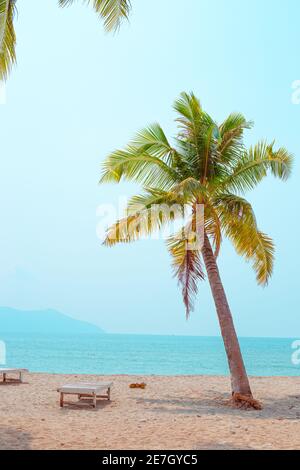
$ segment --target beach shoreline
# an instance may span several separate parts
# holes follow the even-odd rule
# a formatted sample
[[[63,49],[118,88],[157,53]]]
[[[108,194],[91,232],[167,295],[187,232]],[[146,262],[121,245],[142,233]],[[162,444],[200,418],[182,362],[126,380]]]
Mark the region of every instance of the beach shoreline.
[[[144,449],[151,450],[170,449],[187,450],[210,449],[300,449],[300,377],[250,377],[254,396],[263,403],[264,408],[260,411],[234,409],[227,405],[230,395],[230,378],[222,376],[200,376],[186,375],[182,376],[104,375],[71,375],[36,373],[25,374],[24,384],[18,384],[13,382],[0,385],[0,449],[127,449],[131,450]],[[68,405],[63,408],[59,408],[59,395],[56,390],[62,384],[85,382],[113,381],[111,401],[100,400],[96,409],[91,408],[90,403]],[[129,383],[144,382],[148,385],[145,390],[129,388]],[[77,403],[77,397],[69,397]]]

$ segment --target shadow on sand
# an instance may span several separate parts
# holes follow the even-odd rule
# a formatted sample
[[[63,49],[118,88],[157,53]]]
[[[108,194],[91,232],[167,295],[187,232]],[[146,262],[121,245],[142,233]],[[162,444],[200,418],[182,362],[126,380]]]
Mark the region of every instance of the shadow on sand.
[[[218,395],[212,394],[212,398],[189,398],[182,396],[175,396],[157,399],[143,398],[136,399],[137,404],[141,404],[145,405],[145,410],[149,412],[168,413],[168,414],[195,415],[201,419],[201,416],[226,415],[230,415],[248,419],[250,418],[257,419],[257,418],[264,419],[265,418],[279,420],[300,420],[300,395],[288,395],[280,399],[263,399],[263,409],[258,411],[253,409],[247,410],[243,410],[232,407],[229,403],[229,398],[228,394]]]
[[[30,443],[32,439],[30,434],[26,432],[12,428],[5,427],[0,425],[0,435],[5,436],[5,440],[0,439],[0,450],[30,450],[31,448]]]

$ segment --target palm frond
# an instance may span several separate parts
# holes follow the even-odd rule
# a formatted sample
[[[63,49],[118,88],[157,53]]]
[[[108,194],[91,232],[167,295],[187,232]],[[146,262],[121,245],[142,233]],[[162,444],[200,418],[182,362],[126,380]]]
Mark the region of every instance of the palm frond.
[[[118,30],[123,20],[128,18],[130,12],[131,6],[130,0],[82,0],[89,4],[92,3],[95,10],[100,16],[104,21],[104,26],[107,31],[114,31]],[[68,6],[78,0],[59,0],[59,5],[63,7]]]
[[[244,199],[233,194],[225,194],[218,198],[215,202],[222,226],[225,234],[232,242],[238,254],[244,256],[246,260],[252,260],[254,269],[256,274],[258,284],[266,285],[273,271],[274,257],[275,248],[272,239],[258,229],[254,212],[250,203]]]
[[[132,142],[132,145],[138,149],[139,153],[148,153],[152,155],[162,159],[172,166],[173,162],[173,156],[177,153],[175,149],[170,144],[161,126],[157,123],[153,123],[153,124],[143,129],[137,133]]]
[[[174,107],[175,111],[179,114],[179,118],[177,120],[183,127],[185,129],[189,130],[195,128],[195,124],[200,120],[203,112],[200,102],[194,94],[192,93],[189,94],[185,92],[182,92],[179,98],[175,100],[173,107]]]
[[[188,248],[189,242],[185,237],[185,232],[183,231],[173,237],[169,238],[167,245],[172,258],[172,263],[174,271],[174,276],[177,277],[178,281],[181,286],[183,299],[186,310],[186,317],[189,318],[191,312],[194,308],[194,299],[198,291],[198,280],[204,280],[205,276],[203,270],[201,258],[200,254],[198,250],[191,250]]]
[[[201,179],[204,184],[208,179],[213,178],[218,171],[217,170],[219,163],[219,151],[217,143],[217,136],[216,132],[218,131],[216,124],[212,122],[208,126],[206,131],[204,134],[203,165],[201,173]]]
[[[174,185],[173,186],[170,191],[174,196],[174,199],[178,198],[178,202],[179,201],[184,204],[196,204],[194,203],[203,204],[205,201],[209,194],[206,187],[196,179],[192,177],[189,177]]]
[[[207,194],[206,188],[201,185],[198,181],[192,178],[188,178],[180,183],[172,186],[171,190],[166,191],[156,188],[145,188],[145,192],[142,194],[133,196],[129,201],[127,207],[127,213],[131,215],[144,209],[151,209],[156,210],[160,205],[162,210],[173,210],[184,218],[186,206],[190,206],[195,211],[197,205],[204,205],[203,203]]]
[[[165,206],[153,204],[148,200],[146,195],[140,195],[142,196],[137,196],[131,200],[126,211],[126,216],[118,221],[110,227],[107,231],[106,237],[103,243],[104,245],[111,246],[121,243],[128,243],[139,240],[143,238],[147,238],[152,234],[159,231],[162,227],[171,223],[177,218],[183,218],[183,213],[180,207],[173,208],[167,204]]]
[[[16,54],[15,50],[16,42],[16,38],[13,21],[16,9],[15,6],[15,0],[0,0],[0,80],[5,80],[10,72],[11,68],[16,61]]]
[[[150,209],[156,210],[158,205],[160,206],[171,209],[175,204],[183,215],[183,207],[184,201],[182,197],[171,191],[169,192],[161,190],[154,188],[147,188],[144,194],[137,195],[133,196],[129,201],[127,207],[127,214],[131,215],[142,210],[147,209],[152,210]]]
[[[107,230],[106,237],[103,244],[107,246],[113,246],[120,243],[127,243],[138,240],[145,234],[149,235],[150,231],[148,222],[148,218],[150,213],[146,214],[146,210],[144,213],[145,217],[142,217],[141,214],[137,213],[134,214],[119,220],[114,224]]]
[[[246,129],[251,129],[253,125],[252,121],[247,121],[243,115],[239,113],[231,113],[227,118],[219,127],[219,142],[218,149],[222,159],[225,162],[235,163],[236,161],[244,151],[243,134]]]
[[[175,110],[180,116],[176,119],[180,129],[180,132],[177,139],[182,148],[193,166],[198,166],[197,170],[200,171],[199,164],[200,166],[199,160],[201,160],[201,150],[203,147],[203,131],[201,133],[203,116],[203,111],[200,103],[193,93],[190,94],[186,93],[181,93],[180,97],[175,102],[173,106]]]
[[[206,113],[202,109],[199,101],[193,93],[182,93],[179,98],[175,101],[174,106],[175,111],[180,115],[176,120],[178,123],[180,130],[177,140],[178,145],[184,157],[186,164],[190,169],[190,175],[198,179],[204,181],[209,174],[211,175],[215,173],[215,165],[218,159],[217,139],[218,127],[211,117]]]
[[[176,171],[172,164],[172,158],[173,150],[168,144],[166,140],[160,140],[163,136],[156,136],[160,138],[154,138],[153,133],[154,128],[150,127],[140,132],[130,144],[123,150],[118,150],[109,155],[103,165],[103,171],[100,183],[107,182],[119,182],[122,178],[136,181],[147,187],[157,187],[163,189],[168,189],[179,179],[179,175]]]
[[[286,181],[291,173],[293,160],[293,156],[284,148],[280,148],[275,151],[274,148],[274,143],[268,145],[264,140],[253,147],[252,146],[248,152],[244,152],[242,156],[235,166],[230,170],[230,174],[226,177],[220,186],[225,190],[231,191],[242,192],[252,189],[270,172],[274,176]]]

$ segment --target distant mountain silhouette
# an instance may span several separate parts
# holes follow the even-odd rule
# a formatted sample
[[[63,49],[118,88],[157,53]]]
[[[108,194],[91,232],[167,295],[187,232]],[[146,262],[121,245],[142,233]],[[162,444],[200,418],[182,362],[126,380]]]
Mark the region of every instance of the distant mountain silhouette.
[[[104,334],[103,330],[95,325],[82,321],[77,320],[54,310],[47,310],[25,311],[4,307],[0,307],[0,338],[2,333],[29,333],[52,334],[89,334],[93,333]]]

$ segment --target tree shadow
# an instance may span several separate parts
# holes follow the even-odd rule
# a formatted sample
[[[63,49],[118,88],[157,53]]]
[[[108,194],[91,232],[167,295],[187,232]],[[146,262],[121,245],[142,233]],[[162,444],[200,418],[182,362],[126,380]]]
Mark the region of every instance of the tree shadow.
[[[263,406],[263,410],[241,409],[235,407],[230,404],[230,396],[226,393],[217,395],[214,393],[210,398],[194,398],[182,396],[175,396],[155,399],[149,398],[139,398],[135,400],[137,404],[145,405],[145,411],[163,413],[183,415],[195,415],[199,417],[203,416],[224,415],[238,416],[239,418],[255,419],[259,418],[264,419],[293,420],[300,420],[300,395],[287,395],[278,399],[264,398],[262,402]]]
[[[32,438],[30,433],[11,428],[0,426],[0,436],[3,435],[6,437],[4,442],[0,437],[0,450],[28,450],[32,449],[30,445]]]

